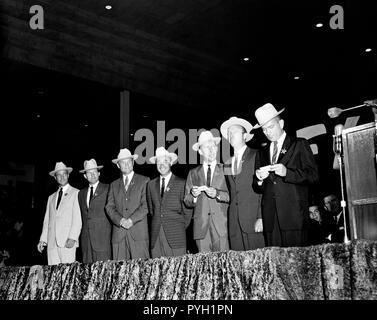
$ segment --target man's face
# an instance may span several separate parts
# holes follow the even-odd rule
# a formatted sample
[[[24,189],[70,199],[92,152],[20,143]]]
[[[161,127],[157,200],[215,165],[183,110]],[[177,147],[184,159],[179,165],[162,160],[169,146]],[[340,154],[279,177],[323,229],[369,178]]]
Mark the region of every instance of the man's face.
[[[319,222],[320,220],[320,213],[318,207],[319,206],[312,206],[310,207],[309,208],[309,214],[310,218]]]
[[[339,201],[335,195],[329,195],[331,196],[326,196],[324,199],[324,205],[327,211],[335,213],[339,210],[340,206],[340,205]]]
[[[263,132],[267,138],[270,142],[276,141],[280,138],[283,133],[284,121],[276,117],[267,122],[265,125],[262,126]]]
[[[90,169],[89,171],[88,169],[84,175],[84,177],[88,180],[89,184],[93,185],[99,180],[100,172],[96,169]]]
[[[55,178],[59,185],[63,187],[64,186],[68,183],[69,174],[67,170],[62,170],[55,173]]]
[[[213,141],[205,141],[200,147],[199,152],[202,156],[203,155],[205,161],[210,163],[214,161],[216,159],[217,153],[217,147],[215,142]]]
[[[157,169],[159,172],[161,176],[165,176],[169,174],[171,170],[171,161],[170,157],[164,156],[165,157],[160,157],[156,159],[156,163]]]
[[[237,147],[242,146],[245,144],[245,140],[244,137],[246,133],[245,134],[245,130],[242,126],[236,125],[234,125],[228,128],[228,136],[229,142],[233,148]]]
[[[133,158],[128,158],[126,159],[121,160],[118,162],[118,166],[121,172],[125,175],[127,175],[133,171]]]

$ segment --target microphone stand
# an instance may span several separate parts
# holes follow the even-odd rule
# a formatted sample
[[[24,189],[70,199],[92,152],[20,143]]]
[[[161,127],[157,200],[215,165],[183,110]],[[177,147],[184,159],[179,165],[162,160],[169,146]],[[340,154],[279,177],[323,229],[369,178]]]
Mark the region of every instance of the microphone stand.
[[[341,187],[341,204],[343,220],[344,236],[343,242],[348,245],[350,242],[348,235],[346,223],[346,203],[344,195],[343,171],[342,150],[337,150],[336,145],[336,139],[338,139],[338,137],[334,135],[334,139],[333,150],[336,156],[338,161],[340,177]]]

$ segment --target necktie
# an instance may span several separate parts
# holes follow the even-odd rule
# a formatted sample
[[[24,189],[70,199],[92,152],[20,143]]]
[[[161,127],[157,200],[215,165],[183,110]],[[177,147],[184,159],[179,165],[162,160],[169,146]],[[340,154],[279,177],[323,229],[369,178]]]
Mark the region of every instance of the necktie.
[[[93,197],[93,186],[91,186],[90,189],[89,203],[90,203]]]
[[[238,173],[238,155],[239,154],[235,153],[234,168],[234,175],[235,177]]]
[[[62,196],[63,190],[62,192],[62,188],[60,188],[59,191],[58,195],[58,199],[56,207],[56,211],[58,209]]]
[[[128,188],[128,176],[127,175],[124,182],[125,188],[126,192]]]
[[[161,189],[161,198],[163,198],[165,187],[165,179],[163,176],[162,180]]]
[[[210,187],[211,185],[211,167],[208,163],[207,175],[207,179],[206,183],[207,187]]]
[[[273,144],[274,144],[273,147],[273,151],[272,162],[270,163],[275,164],[277,160],[277,152],[278,150],[277,145],[277,141],[274,141]]]

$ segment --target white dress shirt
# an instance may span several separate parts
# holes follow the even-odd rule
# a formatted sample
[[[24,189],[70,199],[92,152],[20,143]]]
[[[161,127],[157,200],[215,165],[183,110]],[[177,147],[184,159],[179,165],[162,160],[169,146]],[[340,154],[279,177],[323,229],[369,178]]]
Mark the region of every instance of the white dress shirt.
[[[286,132],[284,131],[280,138],[277,141],[277,153],[276,162],[279,157],[280,151],[281,153],[282,146],[286,137]],[[272,163],[273,152],[274,144],[272,141],[270,144],[270,163]]]
[[[212,180],[216,166],[217,162],[217,160],[213,161],[210,165],[211,171],[211,183],[212,181]],[[203,163],[203,167],[205,179],[205,181],[207,181],[207,177],[208,163],[204,161]]]
[[[127,175],[124,175],[123,173],[123,181],[126,189],[128,189],[128,187],[130,183],[132,180],[134,173],[134,171],[133,171]],[[127,186],[125,183],[126,177],[128,177],[128,181]]]
[[[232,171],[233,175],[235,175],[238,173],[234,172],[235,166],[235,156],[237,153],[237,166],[238,170],[239,170],[242,158],[245,151],[247,147],[246,143],[242,148],[237,151],[233,152],[235,153],[233,157],[232,158]]]
[[[70,185],[69,184],[68,182],[65,186],[61,187],[60,186],[57,192],[58,192],[56,199],[55,205],[55,209],[58,201],[59,195],[58,197],[60,189],[62,189],[62,196],[61,200],[62,200],[64,195],[67,191]],[[60,207],[60,204],[59,205]]]
[[[98,181],[93,185],[89,185],[86,199],[87,205],[89,207],[90,190],[91,187],[93,187],[93,197],[94,195],[96,190],[99,183],[99,181]]]
[[[161,193],[162,182],[162,178],[165,178],[165,190],[163,191],[166,191],[166,187],[167,187],[169,182],[172,175],[172,172],[170,172],[167,176],[163,177],[160,174],[160,191]]]

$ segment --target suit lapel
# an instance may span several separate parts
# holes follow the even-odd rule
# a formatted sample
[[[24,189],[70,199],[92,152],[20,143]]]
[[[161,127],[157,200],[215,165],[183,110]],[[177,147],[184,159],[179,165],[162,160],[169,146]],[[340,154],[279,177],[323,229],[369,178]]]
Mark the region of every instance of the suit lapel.
[[[217,183],[219,179],[219,178],[221,175],[221,166],[218,162],[215,167],[215,171],[212,178],[212,182],[211,184],[212,186],[216,186],[218,185]]]
[[[197,171],[199,182],[199,186],[205,185],[206,183],[206,181],[204,173],[204,166],[202,165],[201,164],[198,168],[198,173]]]
[[[283,143],[280,153],[278,157],[277,163],[281,163],[282,162],[286,159],[290,159],[289,154],[291,154],[290,150],[289,150],[293,142],[291,137],[287,135]]]
[[[166,193],[169,193],[170,189],[174,182],[174,174],[172,174],[170,179],[168,183],[165,187],[164,195],[162,199],[161,198],[161,202],[165,202],[166,199],[168,194]]]
[[[158,198],[159,203],[161,203],[161,199],[160,184],[160,177],[159,177],[155,180],[154,187],[155,191],[157,195],[157,200]]]

